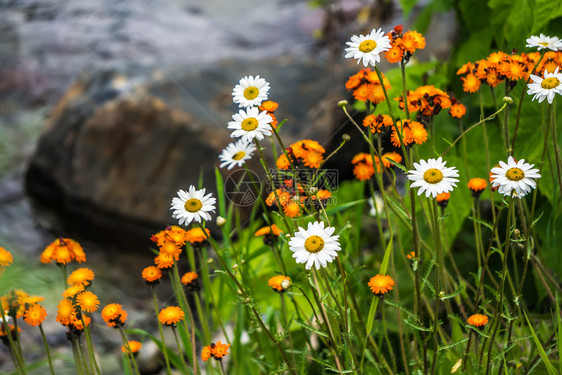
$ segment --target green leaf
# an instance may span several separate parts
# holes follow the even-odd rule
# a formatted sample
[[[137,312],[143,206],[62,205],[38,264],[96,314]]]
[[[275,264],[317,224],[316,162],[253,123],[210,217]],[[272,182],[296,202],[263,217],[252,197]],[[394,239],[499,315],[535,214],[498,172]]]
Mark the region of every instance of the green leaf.
[[[403,14],[404,18],[407,18],[409,14],[417,2],[417,0],[399,0],[401,6],[403,11]]]
[[[543,361],[547,370],[550,375],[559,375],[555,368],[550,361],[542,345],[539,340],[525,311],[524,310],[524,315],[536,346],[538,353]]]

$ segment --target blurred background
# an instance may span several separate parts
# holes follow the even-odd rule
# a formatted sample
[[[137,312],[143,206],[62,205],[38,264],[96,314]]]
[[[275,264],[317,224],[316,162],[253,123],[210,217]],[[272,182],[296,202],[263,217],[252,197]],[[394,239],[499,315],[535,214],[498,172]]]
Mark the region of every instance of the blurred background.
[[[96,290],[103,304],[118,301],[128,308],[133,324],[154,323],[148,302],[149,290],[142,288],[141,270],[152,263],[150,235],[174,223],[168,205],[178,189],[200,182],[210,191],[215,191],[214,167],[218,166],[218,154],[231,141],[226,125],[237,108],[232,102],[231,90],[244,75],[261,75],[271,84],[270,99],[280,104],[276,117],[289,119],[282,132],[286,145],[303,138],[316,139],[330,151],[340,143],[342,134],[355,132],[336,105],[339,100],[349,98],[344,86],[348,76],[363,67],[343,59],[345,44],[352,34],[366,34],[376,27],[389,32],[397,23],[424,33],[428,46],[415,57],[421,61],[448,59],[467,22],[456,18],[455,8],[471,1],[453,1],[283,0],[157,0],[0,0],[0,245],[15,254],[15,263],[0,280],[0,295],[15,287],[46,297],[48,314],[54,316],[62,288],[59,271],[53,266],[41,266],[38,258],[43,249],[59,236],[77,239],[85,248],[89,266],[96,272]],[[331,165],[341,169],[340,178],[352,178],[348,167],[350,155],[359,151],[350,142]],[[55,346],[68,347],[62,328],[50,318],[44,328]],[[117,335],[95,335],[109,353],[119,347]],[[0,347],[0,371],[10,368],[10,359],[5,347]],[[41,347],[28,355],[42,357]],[[485,51],[493,43],[489,37]]]

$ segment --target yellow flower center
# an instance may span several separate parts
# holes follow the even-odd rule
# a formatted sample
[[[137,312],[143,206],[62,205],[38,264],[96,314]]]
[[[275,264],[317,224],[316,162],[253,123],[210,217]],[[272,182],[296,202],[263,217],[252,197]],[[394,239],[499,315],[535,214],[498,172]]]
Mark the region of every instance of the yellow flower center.
[[[424,179],[427,183],[434,184],[441,182],[443,179],[443,173],[439,170],[435,168],[431,168],[426,171],[423,176]]]
[[[377,43],[375,41],[371,40],[366,40],[362,42],[361,42],[358,48],[361,52],[366,53],[368,53],[372,51],[377,47]]]
[[[304,246],[307,251],[311,253],[316,253],[322,250],[324,246],[325,242],[324,241],[321,237],[316,235],[313,235],[306,239]]]
[[[248,100],[252,100],[256,98],[259,94],[259,89],[256,87],[249,87],[244,90],[244,97]]]
[[[540,42],[537,44],[544,46],[544,47],[548,47],[549,45],[549,43],[545,42]]]
[[[510,180],[514,181],[518,181],[522,180],[525,176],[524,172],[521,169],[517,168],[511,168],[506,172],[505,176]]]
[[[247,154],[243,151],[239,151],[235,153],[232,157],[233,160],[240,160]]]
[[[541,83],[541,87],[544,89],[551,89],[555,88],[560,85],[560,80],[555,77],[551,77],[544,79]]]
[[[250,117],[251,118],[246,118],[241,124],[241,128],[246,131],[252,131],[254,130],[258,127],[259,123],[256,118]]]
[[[193,198],[190,199],[186,201],[184,206],[187,211],[193,213],[199,211],[202,207],[202,203],[199,199]]]

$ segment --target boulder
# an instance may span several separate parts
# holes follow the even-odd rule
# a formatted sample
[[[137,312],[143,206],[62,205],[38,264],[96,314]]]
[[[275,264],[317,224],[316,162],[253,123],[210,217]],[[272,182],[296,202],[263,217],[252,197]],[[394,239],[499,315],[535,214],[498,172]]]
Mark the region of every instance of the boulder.
[[[327,66],[309,61],[287,60],[272,60],[254,67],[248,62],[225,62],[212,66],[188,67],[160,70],[144,80],[130,80],[119,72],[105,70],[81,75],[52,110],[28,167],[25,179],[27,191],[39,213],[48,212],[51,225],[65,232],[79,232],[86,236],[115,241],[124,249],[146,248],[150,235],[168,225],[177,223],[171,216],[170,203],[179,188],[186,189],[190,185],[198,185],[200,178],[209,192],[215,192],[214,168],[219,164],[218,155],[232,139],[226,125],[238,108],[232,102],[231,90],[241,77],[248,74],[260,74],[271,83],[270,98],[281,103],[276,113],[279,119],[288,118],[281,132],[286,146],[301,138],[311,138],[328,145],[334,128],[343,122],[337,102],[341,97],[341,85],[334,85]],[[251,169],[263,177],[263,171],[255,154]],[[271,144],[269,139],[261,142],[271,156]],[[225,176],[232,171],[222,170]]]

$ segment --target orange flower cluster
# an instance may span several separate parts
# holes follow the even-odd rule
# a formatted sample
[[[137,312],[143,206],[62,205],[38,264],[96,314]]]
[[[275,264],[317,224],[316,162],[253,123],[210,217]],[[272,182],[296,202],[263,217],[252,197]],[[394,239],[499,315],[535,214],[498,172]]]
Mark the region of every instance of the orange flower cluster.
[[[155,263],[158,268],[165,270],[169,269],[173,266],[175,261],[179,260],[180,255],[186,242],[196,243],[204,240],[204,236],[200,228],[196,228],[199,232],[192,232],[194,229],[187,231],[178,226],[169,226],[164,230],[159,232],[152,236],[151,240],[156,243],[159,248],[159,253],[155,258]],[[150,283],[156,280],[154,279],[150,281]]]
[[[369,127],[372,134],[373,133],[380,133],[384,130],[393,126],[393,122],[391,116],[381,114],[377,115],[371,114],[365,117],[362,123],[364,127]]]
[[[222,360],[223,357],[228,354],[228,350],[231,344],[222,344],[221,341],[217,341],[217,342],[210,345],[206,346],[202,349],[201,357],[203,361],[207,361],[208,359],[212,357],[217,360]]]
[[[272,128],[277,129],[278,122],[274,112],[278,107],[279,105],[278,103],[270,100],[268,100],[263,102],[262,103],[259,107],[260,112],[261,111],[266,111],[267,113],[274,120],[269,124]]]
[[[370,154],[366,153],[359,153],[355,155],[351,162],[354,166],[353,173],[355,177],[359,180],[364,181],[370,179],[374,175],[375,171],[374,165],[376,165],[376,170],[379,174],[381,170],[380,164],[382,159],[382,164],[384,168],[390,168],[392,165],[391,160],[399,164],[402,160],[402,156],[396,152],[388,152],[383,154],[380,159],[375,156],[375,163],[373,163],[373,159]]]
[[[91,318],[90,318],[84,314],[79,314],[79,309],[73,300],[69,298],[63,298],[59,303],[58,307],[57,312],[56,320],[64,326],[67,326],[72,333],[78,334],[84,330],[84,325],[82,322],[82,318],[87,328],[91,322]]]
[[[393,128],[391,136],[391,143],[396,147],[400,147],[402,143],[400,139],[401,137],[405,147],[414,143],[419,144],[423,144],[427,140],[428,136],[427,130],[425,128],[422,123],[416,121],[406,120],[400,120],[396,122],[396,128]]]
[[[46,248],[43,252],[40,259],[42,263],[50,263],[53,261],[60,265],[65,265],[74,261],[81,263],[86,261],[86,257],[82,247],[79,243],[71,239],[62,237],[57,239]]]
[[[13,261],[13,257],[11,253],[7,250],[2,247],[0,247],[0,270],[1,270],[5,267],[9,266]]]
[[[372,103],[377,104],[385,100],[384,92],[377,73],[368,68],[360,70],[357,74],[350,76],[345,85],[347,90],[353,90],[353,96],[356,100],[366,102],[368,101]],[[383,74],[382,74],[384,87],[388,91],[391,87],[390,83]]]
[[[316,141],[304,139],[294,143],[287,148],[287,154],[282,154],[278,159],[276,163],[278,169],[287,170],[291,168],[291,162],[295,168],[300,168],[304,167],[316,169],[320,167],[323,161],[323,156],[326,150]]]
[[[515,54],[509,54],[499,51],[490,54],[487,58],[465,64],[457,71],[457,75],[462,76],[463,88],[465,92],[473,93],[479,90],[481,84],[486,84],[491,87],[495,87],[505,81],[509,81],[512,89],[517,81],[522,80],[527,80],[537,62],[540,60],[540,53],[538,52]],[[542,75],[547,71],[553,73],[557,66],[562,66],[562,53],[559,51],[546,52],[543,59],[537,68],[535,74]]]
[[[31,305],[35,304],[44,300],[44,297],[28,295],[25,291],[21,290],[12,290],[6,295],[0,297],[0,308],[1,308],[8,313],[6,314],[15,319],[20,318],[24,315],[26,309],[26,305]]]
[[[268,285],[275,291],[279,293],[282,293],[286,291],[291,285],[291,281],[290,277],[282,275],[278,275],[273,277],[268,280]]]
[[[387,34],[391,42],[391,48],[385,52],[385,57],[390,63],[407,62],[415,51],[420,49],[424,49],[426,45],[426,41],[422,34],[416,31],[408,31],[404,34],[402,25],[396,25],[393,30]]]
[[[443,109],[451,108],[451,100],[448,94],[441,90],[431,85],[419,86],[416,90],[407,92],[408,109],[410,113],[416,112],[426,117],[431,117],[438,114]],[[398,101],[400,109],[404,110],[404,101],[402,96],[394,99]]]
[[[106,323],[110,327],[118,328],[124,325],[128,316],[127,312],[123,308],[121,304],[112,303],[105,306],[101,313],[102,318]]]
[[[269,206],[277,205],[278,201],[285,215],[291,218],[300,217],[302,214],[304,209],[310,206],[318,204],[319,205],[324,205],[332,195],[331,192],[325,189],[319,189],[307,196],[306,196],[303,188],[298,183],[299,187],[296,189],[290,189],[286,188],[278,189],[270,193],[266,199],[266,204]]]

